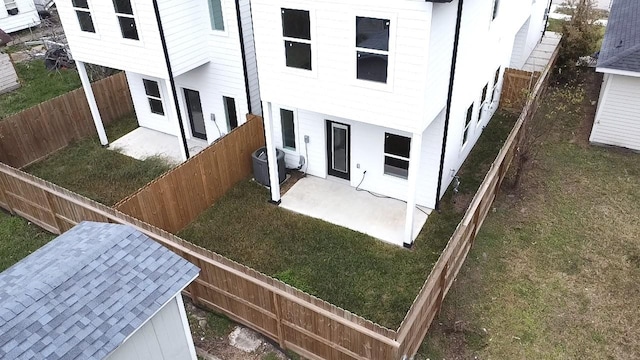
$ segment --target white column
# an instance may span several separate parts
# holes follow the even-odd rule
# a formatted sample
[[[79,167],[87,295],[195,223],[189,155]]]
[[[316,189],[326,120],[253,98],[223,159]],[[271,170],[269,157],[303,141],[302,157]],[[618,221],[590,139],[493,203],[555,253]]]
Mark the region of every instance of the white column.
[[[276,148],[274,142],[274,136],[272,112],[272,104],[269,102],[263,102],[263,114],[266,145],[267,151],[270,182],[271,200],[272,203],[279,204],[281,199],[280,194],[280,189],[278,169]]]
[[[412,135],[409,163],[408,178],[406,219],[404,237],[403,242],[405,247],[410,247],[413,242],[413,232],[416,203],[416,196],[418,180],[422,151],[422,134],[416,133]]]
[[[77,69],[79,74],[80,78],[86,97],[93,119],[100,141],[103,146],[107,146],[109,143],[99,111],[94,95],[91,85],[90,81],[87,74],[84,62],[76,60]]]
[[[187,151],[185,147],[187,146],[184,142],[183,135],[180,122],[180,118],[178,114],[179,109],[177,109],[175,104],[173,87],[169,78],[163,80],[167,88],[167,93],[169,97],[168,101],[166,101],[169,111],[167,115],[170,121],[175,121],[175,134],[177,135],[178,143],[178,147],[183,161],[188,160],[188,156]]]

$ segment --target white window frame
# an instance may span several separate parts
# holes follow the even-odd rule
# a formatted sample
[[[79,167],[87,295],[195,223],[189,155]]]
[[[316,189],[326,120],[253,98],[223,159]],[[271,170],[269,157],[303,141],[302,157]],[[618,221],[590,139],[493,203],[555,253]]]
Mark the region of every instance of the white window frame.
[[[349,41],[354,51],[352,73],[353,84],[360,87],[389,92],[393,92],[393,87],[395,75],[395,63],[397,24],[397,13],[369,11],[359,11],[351,14],[350,21],[352,25],[351,35]],[[372,18],[379,19],[385,19],[390,22],[389,29],[389,38],[388,51],[382,51],[378,54],[384,54],[388,56],[387,73],[387,79],[386,83],[377,82],[368,80],[358,79],[357,74],[358,67],[357,60],[357,52],[361,51],[373,53],[378,53],[379,50],[370,49],[357,47],[355,43],[355,38],[357,34],[356,19],[358,17]]]
[[[228,117],[228,110],[226,105],[225,98],[233,99],[235,105],[235,109],[236,113],[235,113],[238,124],[236,128],[240,127],[243,123],[240,114],[240,110],[238,104],[238,97],[229,94],[222,93],[220,98],[222,102],[222,108],[225,121],[226,128],[227,130],[227,134],[232,131]]]
[[[292,109],[279,108],[280,123],[282,140],[282,148],[288,150],[292,152],[297,152],[298,146],[297,136],[296,115],[295,111],[291,110]],[[294,146],[292,147],[286,145],[285,140],[285,128],[283,125],[282,110],[291,112],[292,116],[293,136]]]
[[[465,124],[463,129],[461,150],[464,150],[469,142],[470,136],[471,123],[472,123],[474,119],[475,109],[475,102],[472,102],[470,106],[468,107],[466,113],[465,111],[464,118]]]
[[[209,22],[210,33],[215,35],[224,36],[228,36],[228,26],[227,17],[225,13],[226,0],[219,0],[221,8],[222,14],[222,20],[223,30],[214,29],[212,25],[213,25],[211,17],[211,13],[210,2],[213,0],[207,0],[206,5],[208,14]]]
[[[4,5],[8,16],[15,16],[19,14],[21,12],[20,11],[17,5],[17,0],[4,0]],[[15,14],[10,14],[9,11],[14,9],[19,11]]]
[[[135,5],[135,1],[129,0],[133,14],[120,13],[116,11],[115,4],[112,0],[113,5],[114,13],[116,17],[116,22],[117,26],[120,31],[120,41],[127,44],[136,44],[143,45],[143,38],[140,29],[139,25],[140,23],[137,15],[138,13]],[[122,33],[122,29],[120,24],[119,17],[124,17],[133,19],[136,26],[137,36],[138,34],[138,39],[125,38]]]
[[[298,75],[304,75],[310,77],[317,77],[317,64],[316,51],[314,41],[316,37],[315,26],[315,11],[308,7],[304,7],[294,5],[290,6],[283,5],[277,8],[279,11],[281,39],[282,37],[281,43],[284,48],[285,41],[297,42],[300,43],[309,44],[311,48],[311,70],[286,66],[286,49],[283,48],[282,55],[282,65],[286,72],[289,72]],[[309,14],[309,23],[311,40],[290,37],[284,36],[283,31],[284,27],[284,23],[282,23],[282,10],[284,9],[307,11]]]
[[[496,102],[496,91],[501,80],[502,68],[502,66],[499,66],[494,73],[494,77],[493,79],[494,83],[492,88],[490,106],[495,102]],[[495,75],[497,72],[498,76],[496,77]]]
[[[410,152],[409,157],[405,157],[393,154],[388,153],[385,151],[386,143],[386,135],[388,134],[405,138],[409,140],[410,149],[413,144],[413,140],[412,137],[390,132],[385,131],[383,141],[383,175],[392,177],[397,179],[408,180],[408,173],[411,161],[410,160]],[[407,176],[405,177],[395,174],[387,173],[385,168],[386,166],[386,157],[388,157],[400,160],[406,161],[408,164],[407,172]]]
[[[163,89],[161,85],[161,82],[155,79],[142,77],[143,89],[145,93],[147,100],[153,99],[154,100],[158,100],[161,102],[163,114],[159,114],[154,112],[149,101],[147,101],[149,108],[149,112],[153,115],[162,117],[166,117],[166,105],[163,98]],[[157,84],[160,97],[156,97],[152,95],[147,94],[146,88],[144,85],[145,81],[153,82]]]
[[[281,137],[281,147],[284,152],[290,154],[297,155],[299,150],[298,149],[299,145],[303,143],[299,140],[298,117],[298,113],[296,108],[293,108],[284,106],[274,105],[273,109],[277,111],[278,129],[279,133]],[[294,149],[284,146],[284,138],[282,122],[281,114],[281,110],[285,110],[293,112],[294,136],[296,148]]]
[[[94,20],[93,13],[93,5],[91,0],[87,0],[88,9],[76,7],[71,2],[78,26],[78,29],[81,35],[94,38],[99,38],[99,33],[97,24]],[[95,32],[89,32],[81,30],[80,23],[76,11],[86,12],[90,14]]]

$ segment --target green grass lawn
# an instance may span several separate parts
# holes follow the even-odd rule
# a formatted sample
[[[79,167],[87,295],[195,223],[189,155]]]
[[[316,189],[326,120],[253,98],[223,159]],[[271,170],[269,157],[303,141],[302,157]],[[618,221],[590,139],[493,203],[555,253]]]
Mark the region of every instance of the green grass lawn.
[[[17,73],[21,83],[21,87],[14,91],[0,95],[0,119],[7,117],[13,114],[73,90],[82,86],[76,69],[63,69],[57,72],[50,72],[44,66],[44,60],[34,60],[34,61],[18,63],[15,65]]]
[[[573,87],[551,89],[537,121],[551,122],[549,130],[539,141],[537,156],[518,189],[504,189],[481,231],[467,262],[447,298],[441,316],[434,322],[419,359],[461,358],[502,359],[631,359],[640,357],[640,206],[640,154],[615,149],[589,146],[588,139],[595,106],[589,102],[597,99],[601,78],[591,75],[588,83]]]
[[[29,223],[28,221],[18,217],[11,216],[0,209],[0,272],[1,272],[30,254],[53,239],[54,235],[48,233]]]
[[[142,161],[137,160],[108,149],[102,148],[96,136],[75,143],[26,168],[25,171],[106,205],[113,205],[163,173],[170,168],[166,161],[159,158],[152,158]],[[132,116],[113,123],[106,128],[108,137],[112,141],[131,131],[137,127],[136,119]]]
[[[433,213],[416,241],[415,249],[411,251],[387,244],[366,235],[279,208],[267,203],[269,195],[267,190],[247,179],[239,184],[179,234],[183,238],[277,278],[298,288],[385,326],[395,329],[400,323],[463,214],[462,206],[452,204],[452,198],[448,196],[441,214]],[[507,116],[495,116],[468,162],[462,176],[463,192],[455,197],[459,201],[469,200],[495,157],[515,119]]]

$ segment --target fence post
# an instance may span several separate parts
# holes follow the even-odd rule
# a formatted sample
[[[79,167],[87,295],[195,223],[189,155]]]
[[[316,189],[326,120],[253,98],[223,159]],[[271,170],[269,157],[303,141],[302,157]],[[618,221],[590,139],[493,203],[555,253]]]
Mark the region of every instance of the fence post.
[[[58,234],[62,234],[63,230],[63,228],[60,223],[59,221],[57,212],[53,202],[51,198],[51,193],[47,191],[44,191],[47,202],[48,207],[50,212],[53,217],[54,223],[58,231]]]
[[[4,173],[0,173],[2,181],[0,181],[0,184],[2,188],[2,193],[9,211],[11,215],[15,215],[15,213],[11,204],[9,195],[7,191],[8,182],[5,174]]]
[[[446,283],[446,278],[448,271],[449,265],[448,261],[444,266],[439,278],[439,281],[440,291],[438,295],[437,306],[436,314],[439,315],[441,311],[444,298],[444,295],[447,284]]]
[[[286,349],[285,345],[283,329],[282,328],[281,312],[280,301],[280,296],[274,292],[272,292],[274,305],[275,309],[277,323],[278,337],[279,344],[282,349]]]

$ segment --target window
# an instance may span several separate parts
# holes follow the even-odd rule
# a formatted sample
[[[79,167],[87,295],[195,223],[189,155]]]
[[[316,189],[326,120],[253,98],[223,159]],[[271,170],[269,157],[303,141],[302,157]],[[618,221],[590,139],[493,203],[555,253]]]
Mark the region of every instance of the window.
[[[223,97],[224,108],[228,131],[230,131],[238,127],[238,121],[235,102],[235,99],[228,97]]]
[[[7,11],[8,15],[17,15],[19,12],[17,5],[15,0],[4,0],[5,7]]]
[[[488,90],[488,84],[489,86],[488,82],[483,89],[482,91],[481,100],[483,107],[485,103],[486,102]]]
[[[471,122],[473,115],[473,104],[471,104],[467,111],[466,115],[464,131],[463,133],[462,146],[466,145],[468,138],[469,130]]]
[[[500,66],[496,71],[495,73],[493,87],[491,103],[492,102],[494,101],[495,92],[496,92],[498,88],[498,84],[500,79]]]
[[[211,26],[212,30],[217,30],[224,31],[224,21],[221,0],[209,0],[209,9],[211,22]]]
[[[160,115],[164,115],[163,103],[158,82],[151,80],[143,79],[144,86],[150,107],[152,113]]]
[[[384,174],[395,176],[402,178],[407,179],[408,175],[411,140],[410,138],[398,135],[387,133],[385,133],[384,156]]]
[[[95,33],[95,28],[93,22],[91,13],[89,7],[88,0],[72,0],[72,5],[76,13],[81,31]]]
[[[360,17],[356,17],[356,44],[357,66],[357,79],[386,83],[388,71],[389,37],[390,20]]]
[[[312,70],[311,47],[310,20],[309,11],[302,10],[286,9],[281,9],[282,15],[282,21],[285,50],[286,66],[296,68],[308,70]]]
[[[492,20],[495,20],[498,14],[499,6],[499,0],[494,0],[493,3],[492,16]]]
[[[139,40],[137,28],[132,6],[130,0],[113,0],[115,11],[118,18],[119,23],[122,35],[123,38],[135,40]]]
[[[293,111],[284,109],[280,109],[280,113],[282,128],[283,147],[287,149],[295,150],[296,148],[295,134],[294,121],[294,115]]]

